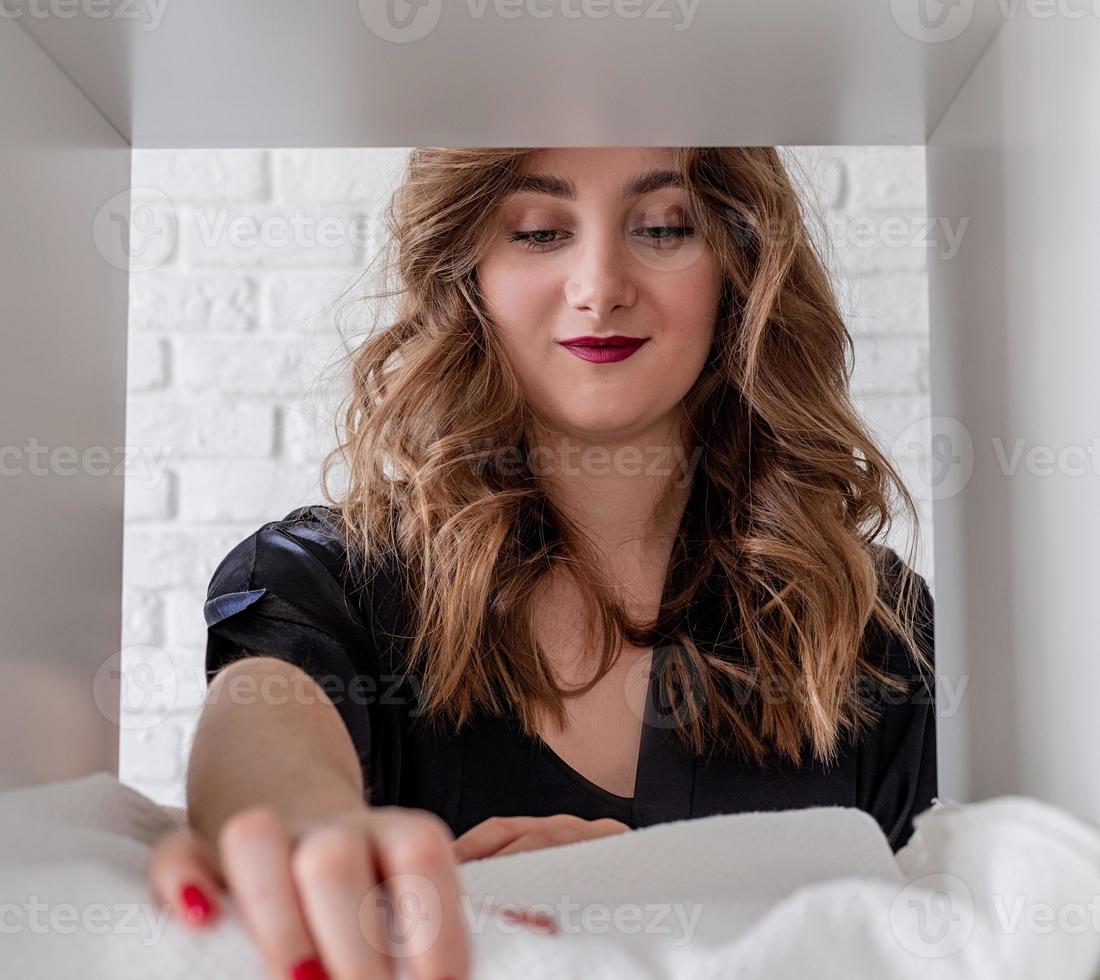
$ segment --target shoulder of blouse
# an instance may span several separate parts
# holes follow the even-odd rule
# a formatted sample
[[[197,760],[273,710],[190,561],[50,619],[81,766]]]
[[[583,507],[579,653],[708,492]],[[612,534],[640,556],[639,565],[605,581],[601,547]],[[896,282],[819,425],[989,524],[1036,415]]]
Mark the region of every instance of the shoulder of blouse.
[[[880,582],[880,591],[887,603],[895,602],[902,572],[908,568],[913,579],[914,597],[913,628],[915,643],[934,670],[935,662],[934,619],[934,600],[926,579],[905,563],[893,548],[879,543],[870,545],[877,555],[877,565],[884,579]],[[878,623],[868,624],[871,651],[882,650],[883,658],[879,663],[887,672],[906,681],[912,689],[923,685],[931,694],[934,688],[934,681],[927,668],[917,662],[901,637],[896,634],[886,634]]]
[[[400,641],[406,639],[407,615],[403,580],[398,562],[391,556],[373,558],[367,563],[353,557],[339,523],[336,508],[326,504],[313,504],[294,509],[280,519],[265,523],[256,532],[258,539],[270,535],[279,535],[291,538],[323,564],[359,611],[363,620],[389,653],[396,653]]]

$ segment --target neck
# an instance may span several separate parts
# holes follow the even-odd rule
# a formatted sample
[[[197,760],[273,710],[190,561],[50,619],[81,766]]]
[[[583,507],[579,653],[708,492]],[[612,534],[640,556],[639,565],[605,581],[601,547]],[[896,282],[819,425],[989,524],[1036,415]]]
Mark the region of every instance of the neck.
[[[618,438],[584,438],[540,428],[528,438],[532,467],[544,484],[552,502],[587,531],[615,570],[649,564],[654,553],[663,570],[690,493],[699,451],[685,446],[678,418],[662,419],[645,431]]]

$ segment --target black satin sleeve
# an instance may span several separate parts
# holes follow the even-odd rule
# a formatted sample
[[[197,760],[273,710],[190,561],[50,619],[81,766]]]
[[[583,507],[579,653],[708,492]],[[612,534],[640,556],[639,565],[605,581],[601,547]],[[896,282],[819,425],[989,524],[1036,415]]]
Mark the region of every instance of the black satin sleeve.
[[[275,657],[299,667],[319,684],[338,710],[356,749],[368,798],[379,798],[376,736],[380,726],[375,723],[382,672],[372,631],[356,601],[349,594],[345,572],[346,548],[322,518],[325,508],[300,508],[280,520],[267,523],[234,546],[218,565],[209,584],[204,609],[207,632],[205,667],[207,685],[225,665],[254,654]],[[279,697],[295,696],[293,689],[280,690]]]
[[[895,852],[905,845],[913,831],[913,818],[931,806],[938,791],[935,674],[918,665],[899,637],[891,636],[887,643],[887,662],[889,673],[907,682],[907,691],[901,692],[876,687],[871,697],[880,712],[880,720],[860,746],[858,791],[861,807],[875,816]],[[917,574],[919,588],[914,629],[917,645],[934,667],[934,601],[925,579]],[[895,565],[902,560],[893,554]]]

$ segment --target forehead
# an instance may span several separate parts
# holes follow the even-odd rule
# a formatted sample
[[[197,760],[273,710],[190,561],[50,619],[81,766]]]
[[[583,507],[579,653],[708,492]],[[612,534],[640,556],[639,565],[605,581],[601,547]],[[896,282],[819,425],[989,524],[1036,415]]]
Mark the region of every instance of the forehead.
[[[549,169],[574,172],[613,169],[627,170],[640,167],[673,166],[673,150],[667,147],[552,147],[534,150],[527,158],[528,169],[537,170]]]
[[[578,200],[586,197],[612,195],[628,200],[653,191],[683,185],[672,150],[665,148],[597,147],[593,148],[549,148],[536,151],[527,159],[519,185],[511,194],[545,195],[566,200]]]

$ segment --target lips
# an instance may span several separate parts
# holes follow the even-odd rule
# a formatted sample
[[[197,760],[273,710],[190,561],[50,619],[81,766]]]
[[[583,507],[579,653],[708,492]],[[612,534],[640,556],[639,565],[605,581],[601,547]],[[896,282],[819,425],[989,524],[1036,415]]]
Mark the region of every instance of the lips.
[[[605,363],[619,361],[631,356],[647,342],[648,338],[636,338],[619,335],[604,337],[596,337],[588,336],[572,338],[561,342],[562,346],[572,354],[584,360],[595,363]]]
[[[610,335],[606,337],[589,336],[585,335],[572,338],[561,342],[567,346],[583,346],[587,347],[598,346],[602,347],[611,346],[638,346],[648,338],[641,338],[619,335]]]

